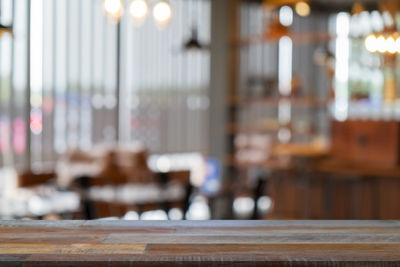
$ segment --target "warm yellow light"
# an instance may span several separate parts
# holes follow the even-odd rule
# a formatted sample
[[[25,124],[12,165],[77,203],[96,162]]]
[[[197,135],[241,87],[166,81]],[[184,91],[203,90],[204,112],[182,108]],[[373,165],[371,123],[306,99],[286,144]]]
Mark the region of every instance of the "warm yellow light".
[[[391,55],[392,54],[396,53],[396,43],[393,37],[388,37],[386,40],[386,47],[387,53],[388,51]]]
[[[133,0],[130,5],[129,7],[129,11],[132,17],[137,18],[144,18],[148,13],[148,5],[146,1],[144,0]]]
[[[119,20],[120,17],[122,13],[123,7],[122,0],[104,0],[104,10],[105,12],[110,18],[114,19]]]
[[[172,14],[172,11],[170,6],[168,2],[164,1],[160,1],[162,2],[158,2],[154,7],[153,12],[153,16],[156,22],[159,26],[163,26],[168,23],[171,18]]]
[[[382,35],[378,37],[376,41],[377,47],[377,51],[379,51],[381,53],[385,53],[387,50],[386,45],[386,41],[385,39]]]
[[[134,22],[134,23],[139,25],[143,22],[146,17],[148,13],[148,5],[146,0],[132,0],[129,6],[129,12]]]
[[[400,53],[400,37],[398,37],[395,42],[395,46],[398,53]]]
[[[295,6],[295,10],[298,15],[304,17],[309,15],[311,10],[309,4],[305,2],[297,2]]]
[[[376,35],[370,34],[365,40],[365,46],[367,50],[368,51],[373,53],[377,51],[378,50],[377,45],[377,40],[375,36]]]

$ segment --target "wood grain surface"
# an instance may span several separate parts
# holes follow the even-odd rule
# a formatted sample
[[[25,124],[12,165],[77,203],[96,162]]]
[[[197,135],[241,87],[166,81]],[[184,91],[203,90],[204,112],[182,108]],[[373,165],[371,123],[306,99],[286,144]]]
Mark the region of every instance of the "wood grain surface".
[[[177,266],[348,266],[400,266],[400,221],[158,221],[4,221],[0,221],[0,266]]]

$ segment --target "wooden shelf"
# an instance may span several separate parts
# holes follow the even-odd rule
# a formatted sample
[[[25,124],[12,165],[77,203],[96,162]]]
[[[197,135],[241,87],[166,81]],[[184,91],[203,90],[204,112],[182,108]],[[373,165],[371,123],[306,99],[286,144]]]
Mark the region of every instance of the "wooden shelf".
[[[247,133],[245,132],[252,133],[260,132],[265,133],[273,133],[277,131],[278,131],[281,126],[278,122],[271,122],[269,123],[257,123],[244,125],[244,124],[237,123],[233,123],[229,124],[227,128],[227,132],[232,134],[235,133],[242,133],[240,132]]]
[[[246,133],[249,134],[256,133],[275,134],[280,129],[284,127],[290,129],[295,135],[300,136],[310,136],[314,134],[311,130],[307,131],[300,131],[293,128],[292,124],[284,125],[280,125],[279,122],[268,122],[264,123],[260,122],[262,123],[255,123],[251,124],[251,123],[244,124],[236,123],[232,123],[227,126],[227,133],[230,134]]]
[[[233,106],[259,105],[269,105],[274,107],[278,106],[280,100],[289,100],[292,106],[299,107],[326,107],[331,101],[326,99],[321,99],[313,97],[252,97],[248,98],[238,97],[231,97],[229,100],[230,105]]]
[[[273,34],[253,35],[246,38],[238,39],[232,41],[233,45],[240,46],[254,45],[258,44],[269,43],[277,43],[283,36],[287,36],[291,38],[294,43],[302,44],[319,43],[326,43],[330,41],[336,37],[330,33],[324,32],[286,32],[288,33],[277,34]]]
[[[244,169],[251,168],[265,168],[277,170],[282,169],[287,169],[293,166],[290,161],[281,159],[282,156],[287,157],[314,158],[320,158],[329,155],[329,147],[316,143],[307,143],[303,144],[299,143],[290,143],[284,144],[276,143],[267,151],[265,151],[265,154],[270,156],[264,161],[250,162],[238,162],[235,155],[231,155],[227,156],[226,161],[226,165]]]
[[[275,156],[283,156],[304,157],[311,158],[320,157],[328,155],[329,151],[329,147],[328,147],[314,143],[306,144],[287,143],[289,144],[277,144],[273,146],[271,150],[271,154]]]
[[[227,166],[234,167],[240,169],[247,169],[256,168],[274,170],[286,170],[293,166],[292,165],[291,166],[290,161],[277,159],[268,159],[267,161],[261,162],[250,162],[242,163],[244,162],[239,162],[236,160],[234,155],[228,155],[225,161],[225,165]]]

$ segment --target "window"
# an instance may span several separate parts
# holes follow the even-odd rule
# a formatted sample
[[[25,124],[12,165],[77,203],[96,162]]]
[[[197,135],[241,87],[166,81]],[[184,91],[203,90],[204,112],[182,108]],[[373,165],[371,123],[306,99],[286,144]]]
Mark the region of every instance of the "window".
[[[0,0],[1,10],[0,23],[13,25],[13,35],[4,32],[0,40],[0,166],[44,168],[52,166],[57,156],[72,148],[90,149],[94,144],[119,142],[125,144],[137,141],[143,142],[150,151],[159,153],[196,151],[205,153],[208,146],[208,116],[209,54],[208,50],[194,51],[182,51],[183,43],[190,37],[192,22],[199,26],[199,36],[202,41],[210,42],[210,3],[206,1],[189,1],[175,0],[171,1],[173,16],[169,26],[163,30],[158,29],[149,17],[140,27],[136,27],[128,14],[122,16],[120,25],[108,21],[103,12],[103,0]]]

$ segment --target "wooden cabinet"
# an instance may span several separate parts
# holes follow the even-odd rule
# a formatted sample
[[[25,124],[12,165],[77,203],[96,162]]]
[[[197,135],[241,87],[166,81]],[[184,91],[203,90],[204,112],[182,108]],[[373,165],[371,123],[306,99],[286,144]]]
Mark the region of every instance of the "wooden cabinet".
[[[399,143],[400,133],[400,126],[399,122],[391,121],[346,121],[344,122],[332,121],[332,146],[331,150],[333,156],[341,159],[367,163],[380,164],[387,166],[393,166],[400,163]]]
[[[318,173],[307,179],[296,178],[290,175],[286,177],[281,175],[273,177],[269,180],[268,194],[274,201],[273,211],[266,219],[272,218],[277,219],[323,219],[346,220],[353,219],[366,220],[364,219],[378,220],[400,219],[400,209],[398,203],[400,203],[400,178],[353,177],[353,178],[339,176],[335,176],[325,173]]]

